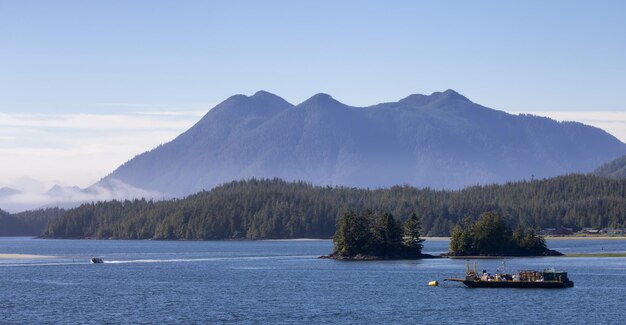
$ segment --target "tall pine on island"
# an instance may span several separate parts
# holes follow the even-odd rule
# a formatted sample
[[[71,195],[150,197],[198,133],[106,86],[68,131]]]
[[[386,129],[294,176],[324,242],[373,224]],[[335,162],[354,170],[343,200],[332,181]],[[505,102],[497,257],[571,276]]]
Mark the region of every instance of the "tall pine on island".
[[[421,253],[424,240],[420,238],[422,230],[421,221],[414,212],[402,225],[389,213],[374,213],[367,210],[358,214],[352,211],[344,214],[338,219],[336,232],[333,238],[334,246],[333,253],[327,258],[358,260],[391,259],[415,259],[433,256]]]

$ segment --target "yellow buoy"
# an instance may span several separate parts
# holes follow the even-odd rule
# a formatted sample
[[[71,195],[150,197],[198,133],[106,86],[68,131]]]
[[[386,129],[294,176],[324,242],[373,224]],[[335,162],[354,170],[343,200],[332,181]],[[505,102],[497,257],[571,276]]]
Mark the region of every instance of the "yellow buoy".
[[[436,281],[430,281],[428,284],[428,286],[438,286],[438,281],[434,280]]]

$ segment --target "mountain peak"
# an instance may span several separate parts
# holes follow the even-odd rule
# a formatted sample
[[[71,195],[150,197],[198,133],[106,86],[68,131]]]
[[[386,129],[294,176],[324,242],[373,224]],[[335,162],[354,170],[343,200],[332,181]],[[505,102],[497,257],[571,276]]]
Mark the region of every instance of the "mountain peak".
[[[308,100],[314,100],[319,101],[323,100],[324,101],[333,100],[334,102],[334,98],[330,95],[326,93],[318,93],[314,95]]]
[[[284,108],[294,106],[286,101],[286,100],[279,96],[269,92],[263,90],[259,90],[253,95],[247,98],[261,105],[276,106]]]
[[[434,92],[430,95],[416,94],[409,95],[398,102],[411,105],[421,106],[429,104],[436,101],[445,100],[443,101],[452,100],[464,101],[471,102],[466,97],[451,89],[448,89],[442,92]]]
[[[7,187],[3,187],[1,188],[0,189],[0,197],[6,197],[15,195],[23,193],[21,191],[11,188]]]
[[[469,101],[469,99],[457,92],[451,89],[448,89],[442,92],[435,92],[430,95],[431,98],[436,99],[458,100]]]
[[[294,106],[281,97],[265,91],[261,90],[250,96],[248,96],[241,94],[231,96],[216,106],[206,114],[208,115],[212,112],[230,112],[234,111],[245,112],[271,111],[278,110],[278,111]]]
[[[56,184],[51,188],[50,188],[48,192],[50,192],[62,190],[62,186],[58,185],[60,184]]]
[[[319,93],[314,95],[299,105],[300,106],[312,106],[310,105],[319,106],[334,106],[338,105],[338,104],[343,106],[343,104],[336,100],[330,95],[325,93]]]
[[[60,196],[72,194],[77,193],[82,191],[81,187],[75,186],[62,186],[58,184],[56,184],[46,192],[46,194],[54,196]]]
[[[267,91],[263,90],[260,90],[256,92],[252,97],[265,96],[269,95],[272,96],[276,96],[276,95]]]
[[[431,100],[429,96],[421,94],[412,94],[400,100],[399,103],[415,105],[421,106],[422,105],[428,104]]]
[[[277,99],[284,100],[283,98],[279,96],[272,93],[268,92],[264,90],[259,90],[253,95],[248,98],[254,99],[267,100],[272,100]]]

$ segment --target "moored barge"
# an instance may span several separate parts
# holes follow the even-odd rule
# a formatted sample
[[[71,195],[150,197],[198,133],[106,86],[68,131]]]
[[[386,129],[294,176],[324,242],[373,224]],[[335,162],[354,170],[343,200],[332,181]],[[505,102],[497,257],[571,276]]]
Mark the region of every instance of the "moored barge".
[[[495,275],[488,274],[485,269],[481,274],[476,272],[476,266],[474,263],[474,271],[470,272],[468,263],[466,270],[466,276],[464,279],[452,278],[444,279],[447,281],[452,281],[461,282],[468,287],[473,288],[564,288],[573,287],[574,283],[568,277],[567,272],[557,270],[553,268],[544,269],[544,271],[528,270],[520,271],[516,274],[501,273],[497,271]]]

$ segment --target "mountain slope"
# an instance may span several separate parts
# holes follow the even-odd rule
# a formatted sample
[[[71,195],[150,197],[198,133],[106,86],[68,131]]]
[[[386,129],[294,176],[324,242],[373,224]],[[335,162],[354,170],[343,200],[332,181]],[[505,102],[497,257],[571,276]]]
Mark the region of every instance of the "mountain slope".
[[[626,178],[626,155],[606,163],[599,167],[593,173],[598,176],[614,178]]]
[[[453,189],[472,185],[552,176],[575,172],[588,172],[600,164],[626,153],[626,145],[602,130],[574,122],[559,122],[546,118],[527,115],[514,115],[480,106],[452,90],[428,95],[411,95],[397,102],[384,103],[364,108],[353,107],[340,103],[327,94],[318,94],[295,107],[276,95],[261,91],[250,97],[241,95],[232,96],[211,110],[194,126],[172,141],[134,158],[103,179],[99,186],[118,180],[131,186],[174,196],[182,196],[204,189],[208,189],[229,181],[254,177],[309,181],[315,184],[366,187],[380,187],[401,184]]]
[[[21,194],[22,192],[18,190],[11,188],[7,187],[3,187],[1,188],[0,189],[0,198],[8,197]]]

